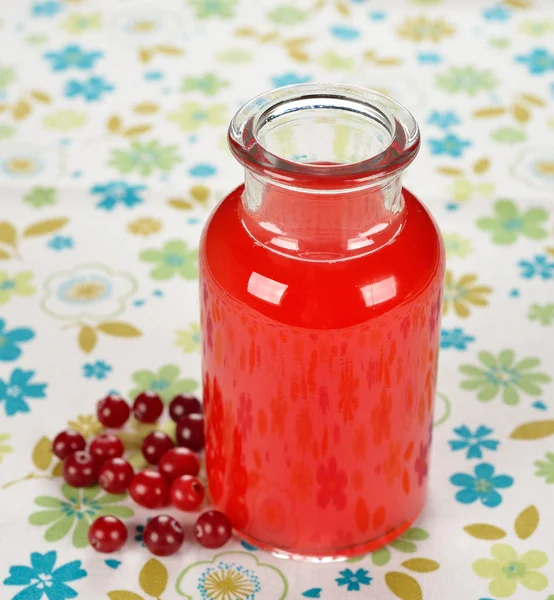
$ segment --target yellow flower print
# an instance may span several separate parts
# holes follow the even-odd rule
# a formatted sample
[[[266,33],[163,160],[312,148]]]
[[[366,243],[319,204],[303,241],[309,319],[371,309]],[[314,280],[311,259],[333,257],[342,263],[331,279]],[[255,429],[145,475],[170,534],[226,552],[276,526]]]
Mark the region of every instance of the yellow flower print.
[[[430,19],[424,16],[412,18],[406,18],[397,28],[397,32],[400,37],[408,39],[415,42],[430,41],[437,43],[444,38],[452,36],[456,30],[449,23],[442,18],[434,19]]]
[[[148,217],[141,217],[133,221],[128,224],[127,229],[131,234],[142,236],[149,236],[155,234],[163,230],[163,225],[161,221],[157,219]]]
[[[102,14],[98,13],[71,13],[64,21],[60,27],[71,34],[80,35],[88,30],[98,30],[102,28]]]
[[[36,290],[30,283],[33,277],[33,273],[29,271],[23,271],[12,277],[5,271],[0,271],[0,304],[5,304],[11,299],[12,295],[27,296],[34,294]]]
[[[181,348],[186,353],[190,353],[196,351],[200,345],[200,329],[198,323],[194,323],[186,330],[180,330],[176,331],[177,338],[174,345]]]
[[[548,584],[548,578],[543,574],[536,570],[546,565],[548,561],[548,557],[544,552],[533,550],[518,555],[514,548],[507,544],[494,544],[491,549],[492,559],[479,559],[473,563],[473,570],[478,576],[492,579],[489,585],[489,591],[492,596],[500,598],[510,597],[515,593],[518,583],[522,585],[529,590],[536,591],[544,590]]]
[[[88,415],[80,415],[75,419],[68,422],[68,427],[80,433],[87,439],[95,436],[103,430],[103,426],[94,415],[90,414]]]
[[[480,306],[484,306],[488,305],[487,295],[492,292],[492,288],[485,286],[477,286],[473,285],[477,279],[477,275],[473,274],[467,274],[462,276],[456,281],[451,271],[447,270],[445,277],[445,281],[443,301],[443,315],[447,314],[452,307],[455,314],[460,317],[464,318],[469,316],[470,312],[469,305]]]

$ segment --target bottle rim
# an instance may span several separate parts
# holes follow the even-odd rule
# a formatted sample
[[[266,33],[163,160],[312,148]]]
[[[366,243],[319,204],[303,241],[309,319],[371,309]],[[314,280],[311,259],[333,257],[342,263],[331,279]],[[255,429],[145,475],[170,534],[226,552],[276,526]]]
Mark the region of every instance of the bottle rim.
[[[389,177],[408,166],[416,157],[420,144],[419,128],[412,114],[402,105],[393,99],[377,91],[360,87],[337,83],[308,83],[286,86],[265,92],[253,98],[238,110],[231,121],[228,133],[229,148],[236,159],[247,169],[286,185],[303,185],[307,187],[330,187],[343,188],[370,184],[379,179]],[[386,144],[375,154],[354,162],[322,163],[296,161],[276,154],[264,145],[262,131],[276,119],[296,118],[298,111],[312,110],[315,120],[320,109],[336,112],[337,123],[344,115],[355,114],[357,118],[367,118],[368,132],[370,136],[370,126],[379,126],[387,137]]]

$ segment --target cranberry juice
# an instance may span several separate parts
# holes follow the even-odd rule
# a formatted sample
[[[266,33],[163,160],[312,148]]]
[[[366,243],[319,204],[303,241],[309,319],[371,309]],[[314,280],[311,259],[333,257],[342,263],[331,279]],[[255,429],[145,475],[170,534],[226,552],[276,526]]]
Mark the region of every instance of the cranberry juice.
[[[418,200],[404,189],[403,223],[393,238],[377,249],[351,259],[320,255],[292,257],[262,243],[245,228],[241,200],[243,185],[222,201],[205,230],[200,255],[205,417],[207,421],[206,460],[211,501],[228,515],[238,534],[255,545],[291,554],[313,557],[349,556],[378,548],[406,530],[421,510],[425,501],[437,359],[443,268],[443,249],[434,222]],[[322,204],[302,205],[300,221],[315,223],[314,237],[331,223],[316,218]]]

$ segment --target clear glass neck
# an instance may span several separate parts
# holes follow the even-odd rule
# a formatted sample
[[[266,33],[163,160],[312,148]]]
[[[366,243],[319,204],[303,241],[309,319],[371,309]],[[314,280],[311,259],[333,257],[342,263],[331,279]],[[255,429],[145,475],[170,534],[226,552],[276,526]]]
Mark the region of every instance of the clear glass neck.
[[[391,99],[376,92],[339,84],[305,84],[276,89],[253,99],[236,113],[229,130],[229,141],[232,152],[244,166],[246,172],[242,211],[243,224],[257,240],[278,251],[316,260],[346,257],[373,250],[387,242],[400,230],[404,218],[401,179],[401,172],[414,159],[419,147],[419,131],[414,119],[406,109]]]

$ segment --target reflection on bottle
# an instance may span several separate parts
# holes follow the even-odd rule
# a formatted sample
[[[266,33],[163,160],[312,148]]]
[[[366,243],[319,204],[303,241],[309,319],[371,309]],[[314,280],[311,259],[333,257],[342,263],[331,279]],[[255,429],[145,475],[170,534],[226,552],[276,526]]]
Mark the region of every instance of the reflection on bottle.
[[[288,287],[288,285],[278,282],[254,272],[253,272],[249,279],[247,289],[250,294],[260,299],[275,305],[280,305],[284,294]]]
[[[364,286],[360,288],[366,304],[369,307],[388,301],[396,296],[397,292],[396,280],[394,276],[391,276],[383,280],[375,282]]]

